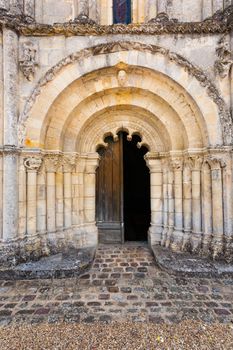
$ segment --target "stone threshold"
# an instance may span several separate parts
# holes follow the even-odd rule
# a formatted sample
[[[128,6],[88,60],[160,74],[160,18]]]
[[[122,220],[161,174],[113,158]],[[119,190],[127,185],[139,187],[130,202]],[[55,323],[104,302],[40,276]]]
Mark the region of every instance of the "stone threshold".
[[[44,279],[49,279],[54,278],[58,279],[65,278],[77,277],[89,270],[94,260],[95,252],[95,248],[84,249],[74,250],[74,249],[64,253],[60,253],[39,259],[38,261],[33,261],[19,264],[13,267],[0,269],[0,280],[21,280]]]
[[[188,253],[181,253],[173,252],[166,248],[157,245],[151,247],[157,264],[161,269],[171,274],[184,277],[191,277],[218,278],[233,277],[233,264],[228,263],[221,261],[214,261],[195,255]]]

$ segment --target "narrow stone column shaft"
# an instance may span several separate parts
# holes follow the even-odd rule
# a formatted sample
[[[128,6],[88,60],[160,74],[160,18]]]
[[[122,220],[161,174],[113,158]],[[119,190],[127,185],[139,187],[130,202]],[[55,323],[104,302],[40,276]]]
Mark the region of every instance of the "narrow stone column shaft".
[[[55,172],[47,172],[47,228],[48,232],[55,232],[56,228],[56,222],[55,207],[56,203],[55,190]]]
[[[46,231],[46,175],[44,169],[37,174],[37,231],[41,233]]]
[[[56,173],[56,228],[63,228],[64,224],[64,192],[63,194],[64,182],[62,168],[61,166]]]
[[[151,197],[151,224],[149,230],[149,236],[148,238],[150,245],[157,245],[161,243],[163,227],[162,228],[163,220],[163,214],[162,210],[163,206],[162,190],[163,190],[162,184],[163,182],[163,175],[161,165],[161,160],[157,158],[156,154],[148,153],[145,157],[146,163],[150,170],[150,175]]]
[[[165,162],[163,162],[163,224],[162,239],[162,243],[160,243],[164,246],[166,242],[168,229],[168,174],[167,163]]]
[[[64,175],[64,224],[66,228],[70,228],[72,224],[72,199],[71,201],[72,192],[71,173],[69,172],[65,172]]]
[[[192,221],[192,176],[190,166],[191,165],[187,162],[184,167],[183,176],[183,193],[184,201],[183,199],[184,219],[184,233],[182,249],[184,249],[188,248],[188,247],[190,240]]]
[[[211,173],[209,165],[206,161],[203,167],[203,201],[202,205],[203,211],[203,244],[202,242],[203,248],[203,253],[208,256],[210,249],[212,230],[212,199],[211,178]]]
[[[36,220],[37,216],[37,210],[36,206],[37,198],[36,193],[37,195],[37,175],[36,171],[27,171],[27,235],[30,236],[35,235],[37,226]]]
[[[174,189],[175,221],[175,225],[172,237],[171,249],[175,251],[179,251],[180,250],[182,246],[183,236],[183,191],[182,164],[182,160],[180,159],[175,159],[174,161],[173,159],[174,177]]]
[[[171,167],[169,167],[168,176],[168,232],[165,246],[167,247],[171,246],[170,245],[171,238],[173,234],[174,224],[174,176],[173,171]]]

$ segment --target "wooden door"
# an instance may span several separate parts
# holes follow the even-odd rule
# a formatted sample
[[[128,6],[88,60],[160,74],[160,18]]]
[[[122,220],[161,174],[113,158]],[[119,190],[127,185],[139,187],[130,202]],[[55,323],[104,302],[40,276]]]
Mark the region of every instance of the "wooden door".
[[[108,137],[105,141],[109,146],[105,149],[100,149],[99,153],[101,157],[96,174],[96,218],[99,235],[99,241],[102,243],[123,243],[124,239],[123,209],[123,159],[122,155],[123,149],[123,136],[120,132],[118,141],[114,142],[112,138]]]

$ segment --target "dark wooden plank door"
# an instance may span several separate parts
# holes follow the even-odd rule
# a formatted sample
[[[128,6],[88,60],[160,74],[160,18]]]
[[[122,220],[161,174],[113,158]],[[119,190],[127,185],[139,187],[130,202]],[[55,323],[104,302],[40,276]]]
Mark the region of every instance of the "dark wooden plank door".
[[[122,134],[119,134],[119,139],[115,143],[111,137],[109,137],[105,140],[108,144],[108,148],[99,150],[99,153],[101,157],[96,174],[96,218],[99,235],[99,241],[102,243],[123,243],[124,237],[123,208],[123,159],[122,155],[123,149],[123,138]]]

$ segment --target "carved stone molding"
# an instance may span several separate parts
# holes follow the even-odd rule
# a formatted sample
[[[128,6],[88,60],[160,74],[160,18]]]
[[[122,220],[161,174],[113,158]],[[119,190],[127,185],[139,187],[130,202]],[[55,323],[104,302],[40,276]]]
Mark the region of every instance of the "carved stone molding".
[[[38,64],[38,47],[33,43],[29,41],[22,44],[20,49],[19,64],[20,68],[27,80],[32,81],[34,77],[36,67]]]
[[[29,157],[24,159],[24,165],[28,172],[29,171],[39,171],[40,168],[42,164],[42,158],[40,157]]]
[[[99,35],[126,34],[145,34],[149,35],[170,34],[198,34],[221,33],[226,33],[232,28],[233,24],[232,16],[233,10],[233,6],[231,5],[223,11],[218,11],[211,17],[201,22],[179,22],[174,19],[169,19],[166,13],[160,13],[156,18],[145,24],[136,24],[132,23],[128,25],[124,24],[108,25],[98,25],[84,14],[79,15],[74,21],[63,23],[56,23],[52,25],[41,24],[37,24],[32,17],[21,14],[20,13],[14,16],[7,11],[0,9],[0,24],[8,26],[23,35],[34,36],[39,36],[62,35],[68,36],[73,35]]]
[[[195,77],[206,90],[209,96],[215,103],[218,107],[220,119],[222,124],[224,143],[227,144],[232,144],[233,140],[233,124],[229,109],[224,101],[215,85],[201,69],[195,66],[186,59],[178,54],[174,53],[169,50],[159,46],[142,44],[143,43],[123,41],[121,42],[113,42],[105,44],[101,44],[72,54],[58,62],[58,64],[51,68],[39,81],[27,101],[23,112],[20,117],[19,122],[20,135],[21,139],[24,135],[25,123],[28,117],[30,111],[37,97],[40,93],[42,87],[55,78],[56,74],[65,66],[77,62],[82,61],[86,58],[102,54],[107,54],[122,51],[127,51],[134,50],[146,53],[147,52],[154,54],[160,54],[167,57],[171,61],[172,61],[186,70],[191,76]]]
[[[233,60],[229,42],[228,41],[226,35],[225,35],[218,41],[218,45],[216,49],[217,59],[215,62],[215,71],[221,78],[225,78],[229,73],[232,63],[233,65]]]

